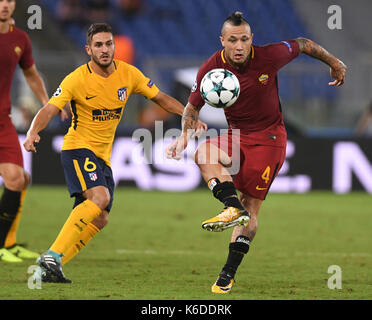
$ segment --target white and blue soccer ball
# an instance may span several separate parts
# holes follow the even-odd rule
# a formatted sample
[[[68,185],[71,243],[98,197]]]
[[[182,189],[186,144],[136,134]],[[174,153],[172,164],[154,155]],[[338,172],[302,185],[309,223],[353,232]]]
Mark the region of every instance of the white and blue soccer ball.
[[[205,102],[209,105],[216,108],[225,108],[229,107],[238,99],[240,92],[240,85],[238,80],[236,76],[230,71],[222,68],[214,69],[205,74],[201,82],[200,89],[201,95]]]

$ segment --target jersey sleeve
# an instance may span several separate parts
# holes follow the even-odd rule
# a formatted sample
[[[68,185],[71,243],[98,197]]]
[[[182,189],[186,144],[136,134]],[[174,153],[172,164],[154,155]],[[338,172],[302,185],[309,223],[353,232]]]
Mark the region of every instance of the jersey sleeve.
[[[34,60],[32,54],[32,49],[31,42],[26,33],[25,35],[25,46],[21,57],[19,61],[19,64],[22,69],[27,69],[34,65]]]
[[[274,67],[278,70],[285,66],[287,64],[298,56],[300,52],[299,50],[299,46],[296,40],[285,40],[287,41],[282,41],[279,43],[268,45],[268,50],[270,51],[270,55],[272,58]]]
[[[67,76],[64,79],[59,86],[50,99],[48,103],[55,105],[57,107],[62,110],[66,104],[68,102],[74,99],[74,94],[73,96],[74,88],[78,85],[73,73],[72,73]]]
[[[147,98],[147,99],[151,99],[155,97],[159,92],[159,90],[150,78],[146,77],[139,69],[133,66],[132,66],[131,70],[133,82],[133,93],[140,94]]]

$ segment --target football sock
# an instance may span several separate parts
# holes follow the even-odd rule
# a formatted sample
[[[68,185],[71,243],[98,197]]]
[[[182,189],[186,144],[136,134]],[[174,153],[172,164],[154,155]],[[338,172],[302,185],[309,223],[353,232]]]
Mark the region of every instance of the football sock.
[[[87,243],[101,230],[94,225],[95,224],[89,223],[81,233],[78,241],[74,244],[67,250],[62,258],[62,265],[64,265],[69,261],[76,255],[78,254],[80,250],[84,248],[87,244]]]
[[[102,211],[95,203],[87,199],[73,209],[69,217],[65,223],[56,239],[50,248],[50,250],[61,254],[65,254],[69,248],[71,248],[75,243],[79,241],[81,233],[89,223],[93,221]]]
[[[21,192],[13,191],[10,190],[5,187],[2,196],[0,200],[0,248],[4,247],[6,238],[10,229],[11,229],[12,225],[15,220],[21,204]]]
[[[23,207],[24,200],[28,189],[24,189],[21,193],[19,208],[15,218],[6,237],[4,246],[5,248],[9,248],[17,244],[16,237],[19,224]]]
[[[222,270],[226,272],[231,278],[234,278],[236,272],[245,254],[248,253],[250,246],[250,240],[247,236],[239,235],[235,241],[229,244],[229,252],[227,260]]]
[[[245,210],[238,198],[235,187],[233,182],[229,181],[226,181],[221,183],[218,178],[213,178],[208,181],[208,186],[213,193],[214,197],[218,199],[220,201],[226,206],[224,207],[234,207],[243,210]]]

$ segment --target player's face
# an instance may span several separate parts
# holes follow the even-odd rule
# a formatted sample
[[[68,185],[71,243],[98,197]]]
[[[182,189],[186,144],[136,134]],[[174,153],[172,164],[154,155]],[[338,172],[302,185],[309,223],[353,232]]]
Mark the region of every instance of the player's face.
[[[226,24],[223,28],[221,38],[220,36],[221,43],[225,50],[225,56],[232,65],[241,66],[245,64],[248,60],[251,51],[251,47],[253,38],[249,25],[245,24],[238,26],[234,26],[230,24]]]
[[[0,0],[0,22],[7,22],[11,17],[15,9],[15,0]]]
[[[91,57],[94,62],[101,67],[105,68],[111,65],[114,56],[115,48],[113,37],[112,33],[104,32],[93,35],[90,45],[86,46],[87,52]]]

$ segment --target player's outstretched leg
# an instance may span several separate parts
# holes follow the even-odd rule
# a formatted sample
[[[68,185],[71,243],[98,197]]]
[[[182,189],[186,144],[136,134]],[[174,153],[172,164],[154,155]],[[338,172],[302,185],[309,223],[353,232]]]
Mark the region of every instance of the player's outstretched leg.
[[[221,213],[214,217],[202,222],[202,228],[206,230],[218,232],[236,226],[246,226],[248,223],[250,218],[250,214],[242,205],[239,200],[230,174],[227,168],[232,165],[232,161],[229,156],[216,145],[212,143],[205,143],[199,146],[195,154],[195,162],[199,167],[204,180],[208,183],[208,186],[213,193],[214,197],[223,203],[225,207]]]
[[[226,181],[221,183],[218,178],[213,178],[208,181],[208,186],[212,191],[214,196],[219,200],[225,205],[225,209],[221,213],[214,217],[209,219],[202,222],[202,228],[209,231],[219,232],[231,227],[240,226],[247,226],[250,220],[250,214],[242,205],[239,200],[236,192],[235,187],[232,181]]]
[[[62,270],[62,263],[61,259],[63,255],[58,253],[51,250],[48,250],[39,257],[36,261],[41,268],[40,273],[41,271],[42,281],[47,282],[70,283],[72,283],[72,281],[66,278]]]

